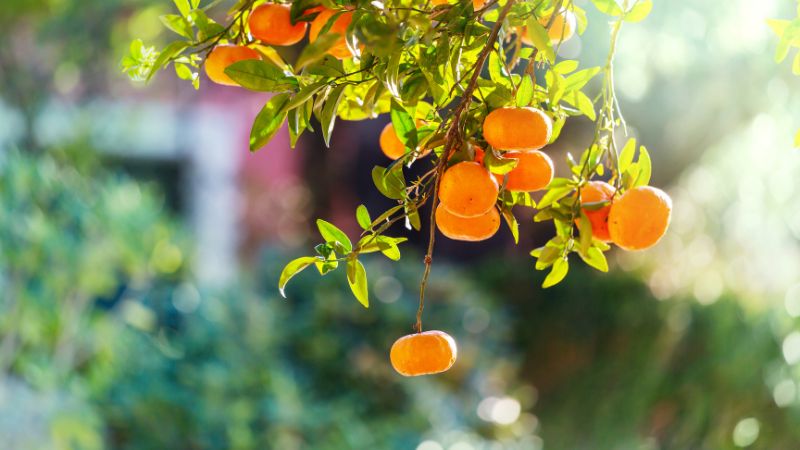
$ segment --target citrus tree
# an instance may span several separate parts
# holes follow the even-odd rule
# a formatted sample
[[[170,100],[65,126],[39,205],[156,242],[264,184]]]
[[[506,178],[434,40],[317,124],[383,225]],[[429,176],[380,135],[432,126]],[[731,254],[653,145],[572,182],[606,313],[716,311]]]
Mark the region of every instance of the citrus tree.
[[[258,0],[239,0],[228,7],[224,22],[212,20],[222,1],[174,0],[177,11],[160,19],[178,38],[159,50],[134,40],[122,67],[134,80],[149,80],[161,69],[172,65],[177,76],[200,88],[202,69],[211,82],[273,94],[254,120],[250,137],[250,151],[260,150],[286,123],[292,147],[303,133],[318,127],[327,146],[337,120],[367,120],[388,113],[392,118],[376,142],[392,163],[371,169],[375,187],[397,205],[374,215],[362,205],[354,212],[363,232],[354,240],[325,219],[316,220],[322,240],[313,254],[288,262],[278,281],[281,293],[292,276],[313,265],[323,275],[344,266],[354,297],[366,307],[368,303],[367,275],[359,257],[376,251],[395,261],[400,258],[399,246],[406,239],[385,234],[392,224],[403,221],[408,229],[420,230],[423,217],[431,223],[414,333],[397,341],[391,351],[391,361],[400,374],[411,376],[445,371],[455,362],[456,346],[450,335],[437,331],[422,332],[422,314],[437,230],[450,240],[481,241],[494,235],[504,221],[517,242],[519,215],[553,223],[556,235],[543,246],[531,251],[538,270],[549,270],[542,287],[551,287],[566,278],[572,253],[592,267],[607,272],[605,253],[614,244],[625,250],[640,250],[653,246],[668,229],[672,203],[664,191],[648,186],[652,168],[647,150],[632,138],[617,141],[628,133],[615,93],[613,64],[616,45],[623,23],[643,20],[653,7],[651,0],[592,0],[592,5],[609,18],[611,31],[608,55],[604,66],[581,68],[579,61],[557,58],[559,46],[587,27],[587,12],[569,0],[302,0],[270,3]],[[558,138],[567,119],[583,115],[595,123],[595,132],[581,153],[566,156],[566,177],[554,177],[554,162],[543,149]],[[286,61],[275,47],[302,45],[295,61]],[[601,76],[599,93],[587,94],[587,83]],[[422,164],[427,171],[409,179],[408,167]]]

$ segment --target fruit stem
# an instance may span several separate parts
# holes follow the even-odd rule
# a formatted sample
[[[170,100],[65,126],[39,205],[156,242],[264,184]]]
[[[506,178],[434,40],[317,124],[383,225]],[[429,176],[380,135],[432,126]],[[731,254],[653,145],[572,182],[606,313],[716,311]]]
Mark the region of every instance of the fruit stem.
[[[472,76],[463,94],[460,102],[455,109],[447,132],[443,152],[437,164],[432,196],[428,248],[424,259],[425,267],[420,286],[420,296],[415,327],[417,333],[422,332],[422,315],[424,307],[424,298],[428,280],[430,274],[435,241],[436,225],[435,218],[438,199],[439,183],[451,154],[461,143],[461,137],[459,127],[463,113],[469,106],[481,72],[486,61],[495,44],[504,21],[516,0],[509,0],[500,12],[484,47],[479,55],[473,68]]]

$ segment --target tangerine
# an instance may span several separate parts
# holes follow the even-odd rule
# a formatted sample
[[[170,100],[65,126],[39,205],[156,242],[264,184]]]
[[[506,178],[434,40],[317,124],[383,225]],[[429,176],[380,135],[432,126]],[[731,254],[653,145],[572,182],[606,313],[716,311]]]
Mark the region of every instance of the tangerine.
[[[526,152],[508,152],[504,155],[508,158],[518,159],[518,163],[516,167],[507,173],[506,190],[514,192],[530,192],[544,189],[549,185],[553,178],[554,174],[554,165],[552,159],[546,154],[538,150]]]
[[[651,247],[656,244],[665,233],[670,223],[672,205],[671,198],[662,190],[648,186],[639,186],[625,192],[615,200],[611,206],[608,218],[608,227],[611,240],[620,247],[626,250],[641,250]]]
[[[437,208],[435,219],[437,227],[442,234],[451,239],[472,242],[486,240],[493,236],[498,230],[500,226],[500,216],[497,209],[493,208],[483,215],[467,218],[457,216],[451,213],[440,204]]]
[[[450,213],[460,217],[474,217],[483,215],[494,207],[499,189],[497,181],[487,169],[477,162],[471,161],[464,161],[456,164],[447,169],[441,177],[438,195],[441,203]]]
[[[548,115],[539,109],[531,107],[503,107],[491,111],[483,121],[483,136],[492,147],[499,150],[537,150],[545,146],[549,141],[552,134],[552,122]]]
[[[583,208],[582,210],[589,220],[592,227],[592,234],[594,238],[607,242],[611,240],[608,221],[611,208],[610,203],[598,209],[591,209]],[[610,202],[613,198],[615,194],[615,188],[611,185],[602,181],[590,181],[580,189],[580,198],[581,204],[609,201]]]
[[[327,50],[327,53],[338,59],[345,59],[353,56],[347,45],[345,35],[347,29],[352,21],[353,15],[353,11],[346,11],[338,16],[327,32],[340,35],[335,44]],[[311,24],[309,34],[309,41],[313,42],[318,38],[319,34],[328,22],[338,11],[331,9],[322,9]]]
[[[251,13],[248,20],[250,31],[253,37],[267,44],[273,45],[284,46],[292,45],[298,42],[304,37],[307,26],[307,22],[297,22],[294,26],[291,22],[290,6],[282,4],[268,3],[256,7]]]
[[[260,54],[256,51],[248,47],[228,44],[217,45],[209,54],[204,64],[204,68],[207,75],[210,80],[219,84],[231,86],[240,86],[225,73],[225,69],[232,64],[241,60],[254,59],[260,59]]]
[[[395,341],[390,350],[390,360],[393,367],[400,374],[406,376],[416,376],[440,373],[449,369],[455,362],[457,355],[457,349],[455,341],[451,336],[441,331],[433,330],[404,336]]]

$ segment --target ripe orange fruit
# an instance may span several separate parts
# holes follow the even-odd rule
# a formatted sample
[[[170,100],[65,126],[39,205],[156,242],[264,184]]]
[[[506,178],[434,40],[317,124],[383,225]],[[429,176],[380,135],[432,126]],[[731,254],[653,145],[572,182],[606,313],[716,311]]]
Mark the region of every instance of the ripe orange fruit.
[[[537,150],[543,147],[549,142],[552,132],[552,120],[542,111],[532,107],[502,107],[494,110],[487,115],[483,123],[483,136],[492,147],[499,150]]]
[[[448,4],[448,0],[431,0],[431,2],[432,6],[436,6]]]
[[[614,243],[626,250],[639,250],[648,248],[656,244],[665,233],[669,225],[671,216],[672,204],[670,197],[662,190],[648,186],[640,186],[627,191],[617,198],[611,206],[608,218],[608,226],[611,239]]]
[[[388,123],[383,129],[379,138],[379,144],[381,149],[386,156],[393,160],[395,160],[401,157],[405,154],[405,146],[398,137],[395,131],[392,123]]]
[[[328,32],[340,35],[340,37],[336,42],[327,52],[338,59],[343,59],[350,58],[352,55],[346,44],[345,34],[347,29],[352,21],[353,11],[346,11],[337,17]],[[311,23],[309,35],[309,41],[314,42],[317,38],[320,32],[328,22],[338,11],[331,9],[323,9]]]
[[[479,163],[471,161],[464,161],[456,164],[447,169],[441,178],[438,195],[441,203],[450,213],[460,217],[474,217],[483,215],[495,206],[499,189],[497,182],[490,172]]]
[[[396,160],[405,155],[406,151],[405,145],[400,140],[397,135],[391,122],[383,128],[379,138],[379,144],[381,149],[386,156],[393,160]],[[424,149],[416,156],[419,158],[426,156],[430,153],[431,149]],[[417,125],[420,126],[421,121],[417,121]]]
[[[606,182],[600,181],[591,181],[581,188],[580,195],[581,204],[609,201],[614,197],[615,192],[615,188]],[[607,242],[611,240],[609,229],[608,219],[611,208],[610,204],[601,208],[592,210],[586,209],[582,209],[591,223],[592,229],[592,234],[594,238]]]
[[[393,368],[403,376],[415,376],[439,373],[446,371],[454,364],[457,356],[457,348],[454,340],[449,334],[434,330],[404,336],[395,341],[390,350],[390,358]]]
[[[485,6],[486,0],[472,0],[473,8],[474,12],[475,11],[479,10]]]
[[[204,64],[205,71],[209,79],[216,83],[231,86],[237,86],[239,85],[224,72],[225,68],[238,61],[250,59],[260,59],[260,54],[256,51],[247,47],[234,45],[217,45],[209,54]]]
[[[572,11],[564,10],[555,15],[548,31],[551,42],[554,45],[560,42],[565,42],[573,36],[577,27],[577,20],[575,15]],[[539,23],[546,27],[550,20],[550,16],[539,18]]]
[[[472,242],[485,240],[490,238],[499,230],[500,224],[500,215],[497,209],[493,208],[483,215],[467,218],[460,217],[452,214],[440,204],[437,208],[435,219],[437,227],[442,234],[451,239]]]
[[[504,157],[516,159],[519,161],[516,167],[507,173],[506,190],[516,192],[529,192],[544,189],[549,185],[553,178],[554,174],[554,164],[550,157],[546,154],[537,150],[527,152],[507,152]]]
[[[565,42],[570,39],[574,35],[577,28],[577,19],[573,12],[566,10],[556,16],[547,32],[553,46],[561,42]],[[529,45],[535,45],[528,37],[527,27],[520,27],[519,32],[523,43]],[[551,16],[538,18],[539,23],[545,28],[548,24]]]
[[[303,37],[307,28],[307,22],[298,22],[294,25],[291,24],[290,15],[290,5],[268,3],[256,7],[251,13],[248,20],[250,31],[253,37],[267,44],[274,45],[285,46],[292,45],[300,41]]]

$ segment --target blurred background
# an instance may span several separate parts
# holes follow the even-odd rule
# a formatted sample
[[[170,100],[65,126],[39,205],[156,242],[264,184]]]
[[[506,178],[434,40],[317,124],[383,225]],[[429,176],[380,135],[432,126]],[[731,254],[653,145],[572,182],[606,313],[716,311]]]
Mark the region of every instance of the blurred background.
[[[459,360],[451,372],[409,380],[396,375],[388,364],[388,348],[396,338],[411,331],[422,264],[419,235],[396,229],[411,239],[400,263],[367,258],[372,304],[366,311],[350,295],[342,272],[322,279],[308,270],[292,281],[285,301],[275,287],[281,266],[317,241],[312,219],[321,216],[355,233],[354,207],[363,202],[375,213],[389,204],[371,186],[369,168],[386,162],[377,145],[379,131],[389,119],[338,123],[328,150],[319,136],[307,135],[290,151],[286,130],[258,154],[247,153],[249,127],[265,96],[204,82],[199,92],[166,70],[148,87],[131,84],[118,65],[133,37],[155,45],[168,39],[157,17],[173,8],[168,0],[4,0],[0,15],[0,449],[410,449],[420,450],[521,449],[800,449],[800,184],[800,157],[790,142],[800,121],[800,80],[772,59],[776,41],[764,20],[794,17],[796,4],[774,0],[659,0],[647,21],[623,26],[616,67],[620,100],[633,134],[649,148],[654,160],[654,182],[675,199],[672,228],[656,248],[642,253],[613,252],[608,275],[575,266],[563,284],[545,291],[528,252],[553,231],[523,219],[521,246],[515,247],[507,230],[482,245],[438,240],[425,325],[451,333],[459,343]],[[561,47],[562,56],[580,59],[584,68],[603,63],[609,26],[587,1],[575,1],[591,11],[588,32]],[[567,151],[578,152],[591,140],[591,124],[573,119],[549,152],[560,162]]]

